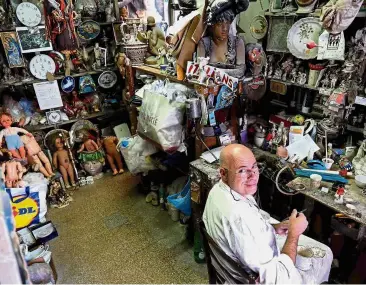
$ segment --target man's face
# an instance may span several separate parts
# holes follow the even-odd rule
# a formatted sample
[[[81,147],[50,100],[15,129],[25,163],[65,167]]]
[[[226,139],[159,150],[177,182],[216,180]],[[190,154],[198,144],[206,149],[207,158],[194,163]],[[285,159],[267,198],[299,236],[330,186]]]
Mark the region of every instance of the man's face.
[[[257,190],[257,185],[259,178],[259,172],[258,168],[257,163],[253,154],[249,151],[246,151],[237,155],[233,159],[229,161],[227,169],[221,169],[220,171],[223,181],[232,189],[242,195],[254,195]]]
[[[220,40],[225,40],[228,38],[231,22],[219,22],[213,25],[213,32],[214,38],[216,38]]]

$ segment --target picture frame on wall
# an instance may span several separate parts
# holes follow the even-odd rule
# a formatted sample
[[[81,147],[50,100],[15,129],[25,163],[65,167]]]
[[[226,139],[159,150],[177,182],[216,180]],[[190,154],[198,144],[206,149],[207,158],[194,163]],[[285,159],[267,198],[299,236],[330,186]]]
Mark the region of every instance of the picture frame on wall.
[[[267,46],[266,51],[281,52],[289,52],[287,45],[287,38],[288,32],[292,26],[294,22],[294,17],[289,16],[285,17],[270,17],[269,21],[269,25],[267,39]]]
[[[0,33],[1,41],[4,48],[4,49],[8,63],[10,68],[23,67],[25,65],[19,42],[17,36],[16,32],[12,31],[13,32],[4,32]]]
[[[19,27],[16,28],[21,50],[22,53],[38,52],[45,51],[49,51],[53,50],[52,44],[51,41],[46,39],[46,33],[45,26],[38,26],[37,28]]]

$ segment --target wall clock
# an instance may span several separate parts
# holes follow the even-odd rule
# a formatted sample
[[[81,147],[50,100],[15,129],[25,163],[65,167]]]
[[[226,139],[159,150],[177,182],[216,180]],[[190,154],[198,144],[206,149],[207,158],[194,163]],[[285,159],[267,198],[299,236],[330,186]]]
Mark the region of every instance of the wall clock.
[[[47,55],[43,54],[39,54],[39,55],[34,56],[31,60],[29,65],[30,71],[34,77],[38,78],[39,79],[46,79],[47,73],[48,72],[52,74],[54,74],[56,69],[55,63],[51,57]]]
[[[18,5],[16,10],[16,14],[19,21],[24,25],[28,27],[34,27],[40,24],[42,18],[41,13],[37,6],[29,2],[23,2]]]

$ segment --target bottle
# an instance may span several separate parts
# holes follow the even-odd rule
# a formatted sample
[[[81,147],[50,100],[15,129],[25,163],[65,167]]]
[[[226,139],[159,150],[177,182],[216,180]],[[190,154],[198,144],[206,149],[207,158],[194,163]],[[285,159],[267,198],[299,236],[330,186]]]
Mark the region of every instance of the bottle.
[[[205,261],[205,253],[203,247],[203,241],[202,241],[200,233],[196,230],[195,229],[194,238],[194,251],[193,249],[194,256],[194,260],[198,263],[204,263]]]
[[[165,193],[164,184],[162,183],[160,184],[159,193],[159,199],[160,205],[163,210],[166,210],[165,203]]]

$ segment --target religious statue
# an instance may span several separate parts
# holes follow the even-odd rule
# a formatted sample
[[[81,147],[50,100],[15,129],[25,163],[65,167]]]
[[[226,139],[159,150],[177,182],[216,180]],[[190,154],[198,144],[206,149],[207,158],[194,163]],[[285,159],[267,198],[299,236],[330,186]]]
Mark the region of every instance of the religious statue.
[[[101,63],[102,65],[101,60],[102,55],[101,52],[101,47],[100,49],[99,44],[100,43],[96,42],[94,48],[95,63],[93,64],[93,68],[96,69],[100,69],[101,67]]]
[[[156,64],[156,61],[161,58],[160,57],[165,55],[167,47],[165,41],[165,35],[163,31],[159,28],[156,25],[154,17],[150,16],[147,19],[147,32],[137,32],[137,36],[140,41],[148,44],[148,51],[152,56],[145,59],[145,62],[149,64]]]
[[[266,77],[271,78],[273,75],[273,67],[275,59],[274,54],[273,56],[272,54],[267,57],[267,61],[265,69],[265,76],[268,76]]]
[[[209,57],[210,61],[209,64],[213,64],[218,63],[235,66],[244,66],[245,62],[245,48],[243,39],[230,33],[230,27],[235,18],[235,15],[247,9],[249,2],[247,1],[229,1],[227,2],[222,2],[214,4],[210,8],[209,16],[207,21],[208,25],[208,35],[202,38],[198,44],[197,51],[197,57]],[[241,2],[239,3],[233,3],[235,2]]]
[[[44,0],[44,11],[46,27],[46,38],[51,41],[56,50],[62,51],[67,50],[75,50],[78,46],[77,39],[75,34],[73,6],[72,1],[58,0]]]
[[[65,76],[70,76],[72,70],[73,72],[74,68],[71,58],[71,51],[67,50],[62,51],[63,55],[64,53],[65,59]]]

